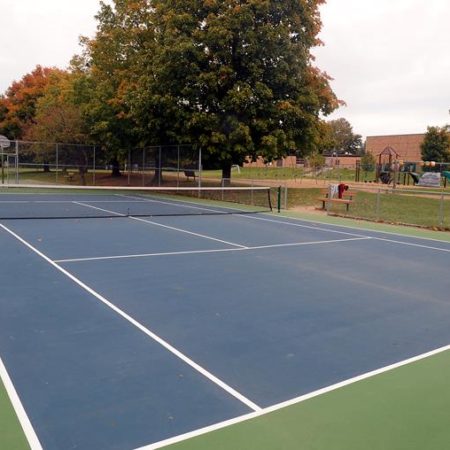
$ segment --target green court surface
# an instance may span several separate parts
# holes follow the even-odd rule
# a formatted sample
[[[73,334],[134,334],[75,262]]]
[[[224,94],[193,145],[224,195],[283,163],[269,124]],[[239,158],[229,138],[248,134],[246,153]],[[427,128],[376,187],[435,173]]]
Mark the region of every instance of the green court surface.
[[[171,450],[360,450],[444,450],[449,448],[450,436],[449,416],[450,394],[450,350],[327,393],[286,408],[166,447]]]
[[[183,441],[166,447],[171,450],[381,450],[444,450],[450,441],[449,413],[450,397],[450,350],[436,355],[369,378],[265,415]],[[11,450],[30,449],[23,434],[2,385],[0,396],[0,449]]]
[[[5,450],[27,450],[30,448],[10,402],[3,384],[0,379],[0,449]]]

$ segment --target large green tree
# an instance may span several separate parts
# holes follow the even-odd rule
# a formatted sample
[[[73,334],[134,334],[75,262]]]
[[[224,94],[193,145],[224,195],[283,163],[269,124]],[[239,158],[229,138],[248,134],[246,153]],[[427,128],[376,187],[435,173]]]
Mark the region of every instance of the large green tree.
[[[127,93],[134,91],[136,78],[143,73],[142,62],[146,54],[146,47],[152,44],[152,25],[149,16],[151,9],[149,0],[115,0],[112,5],[100,1],[100,10],[96,17],[98,23],[97,32],[94,39],[82,38],[83,53],[73,59],[72,65],[80,74],[84,74],[84,79],[89,86],[90,96],[85,114],[86,120],[89,125],[91,137],[105,149],[114,167],[114,174],[119,175],[118,160],[124,157],[128,149],[141,142],[143,133],[130,113],[130,107],[126,100]]]
[[[192,143],[201,147],[205,154],[222,166],[225,177],[229,177],[231,164],[241,164],[248,156],[254,159],[259,155],[270,161],[300,148],[304,153],[317,149],[320,139],[321,115],[331,113],[339,104],[329,85],[329,77],[313,65],[312,48],[320,43],[317,38],[321,25],[318,7],[324,0],[295,0],[282,2],[273,0],[114,0],[111,5],[102,3],[98,17],[98,32],[93,40],[85,40],[86,60],[96,84],[97,121],[108,140],[118,146],[139,140],[144,144]]]
[[[338,119],[329,121],[325,123],[325,138],[324,138],[322,150],[328,152],[335,152],[338,154],[358,154],[362,149],[362,136],[353,132],[352,125],[344,118],[340,118]]]
[[[155,0],[153,4],[155,9],[154,18],[156,43],[152,65],[152,79],[145,78],[145,83],[136,92],[137,96],[149,87],[163,99],[175,125],[179,126],[175,134],[200,145],[222,165],[224,177],[229,177],[231,164],[241,164],[248,155],[254,159],[259,155],[270,161],[298,148],[308,151],[314,150],[318,140],[319,113],[327,114],[338,106],[338,102],[329,85],[327,76],[313,66],[310,50],[319,43],[317,36],[321,26],[318,7],[322,0],[273,1],[261,0],[243,1]]]
[[[426,161],[445,162],[450,162],[450,131],[448,126],[443,127],[428,127],[424,140],[421,145],[421,150],[422,160]]]

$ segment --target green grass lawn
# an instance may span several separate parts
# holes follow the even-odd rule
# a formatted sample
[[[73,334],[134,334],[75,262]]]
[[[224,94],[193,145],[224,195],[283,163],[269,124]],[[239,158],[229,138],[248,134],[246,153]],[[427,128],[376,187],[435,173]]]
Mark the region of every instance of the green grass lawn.
[[[345,206],[333,204],[330,208],[331,213],[370,220],[430,227],[450,228],[450,197],[441,204],[440,196],[431,197],[418,196],[413,193],[405,193],[383,194],[379,196],[379,203],[377,207],[377,193],[359,191],[356,196],[347,213]],[[306,189],[294,189],[288,189],[288,207],[293,208],[300,206],[314,206],[321,207],[321,202],[317,199],[321,196],[321,190],[316,188]]]

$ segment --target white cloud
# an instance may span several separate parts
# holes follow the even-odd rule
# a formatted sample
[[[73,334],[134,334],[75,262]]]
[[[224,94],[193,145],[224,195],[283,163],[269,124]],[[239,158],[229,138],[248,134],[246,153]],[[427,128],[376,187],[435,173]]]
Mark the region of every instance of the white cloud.
[[[448,111],[450,107],[450,29],[449,24],[450,0],[328,0],[321,10],[324,27],[321,36],[326,46],[314,50],[318,67],[327,72],[334,78],[332,86],[338,97],[346,101],[347,106],[334,113],[332,117],[345,117],[352,123],[355,132],[365,135],[396,133],[413,133],[426,131],[426,125],[441,125],[450,122]],[[96,25],[94,16],[99,10],[99,0],[0,0],[2,19],[0,30],[0,92],[4,91],[12,82],[32,70],[36,65],[66,67],[74,54],[79,52],[78,40],[80,35],[93,36]]]
[[[94,17],[99,8],[98,0],[0,0],[0,9],[2,13],[2,22],[0,28],[1,56],[0,63],[0,92],[4,92],[10,84],[32,70],[36,65],[66,67],[69,63],[72,56],[80,51],[78,41],[80,35],[93,35],[96,25]]]
[[[442,125],[449,122],[450,92],[449,88],[450,70],[450,29],[448,25],[450,14],[450,3],[446,0],[430,0],[426,2],[417,0],[404,0],[368,2],[359,0],[329,0],[322,8],[323,30],[321,36],[325,46],[315,50],[316,62],[321,69],[327,71],[334,79],[332,86],[338,96],[346,102],[347,106],[334,113],[333,117],[345,117],[354,125],[354,131],[364,135],[425,132],[427,125]]]

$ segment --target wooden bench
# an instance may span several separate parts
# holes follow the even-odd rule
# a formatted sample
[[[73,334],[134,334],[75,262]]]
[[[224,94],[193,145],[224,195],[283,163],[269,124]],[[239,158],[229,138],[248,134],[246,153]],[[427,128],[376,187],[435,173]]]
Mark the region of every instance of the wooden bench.
[[[326,203],[345,204],[346,206],[346,210],[348,213],[350,204],[353,202],[357,192],[348,191],[344,191],[342,197],[344,198],[336,198],[338,197],[329,198],[329,189],[321,189],[321,195],[323,196],[317,199],[322,202],[322,209],[326,209]]]
[[[69,172],[64,175],[64,177],[68,180],[66,181],[72,182],[74,179],[74,173],[70,172]]]
[[[187,179],[189,180],[189,178],[193,178],[195,182],[196,177],[195,170],[191,169],[186,169],[188,170],[184,170],[184,173]]]

